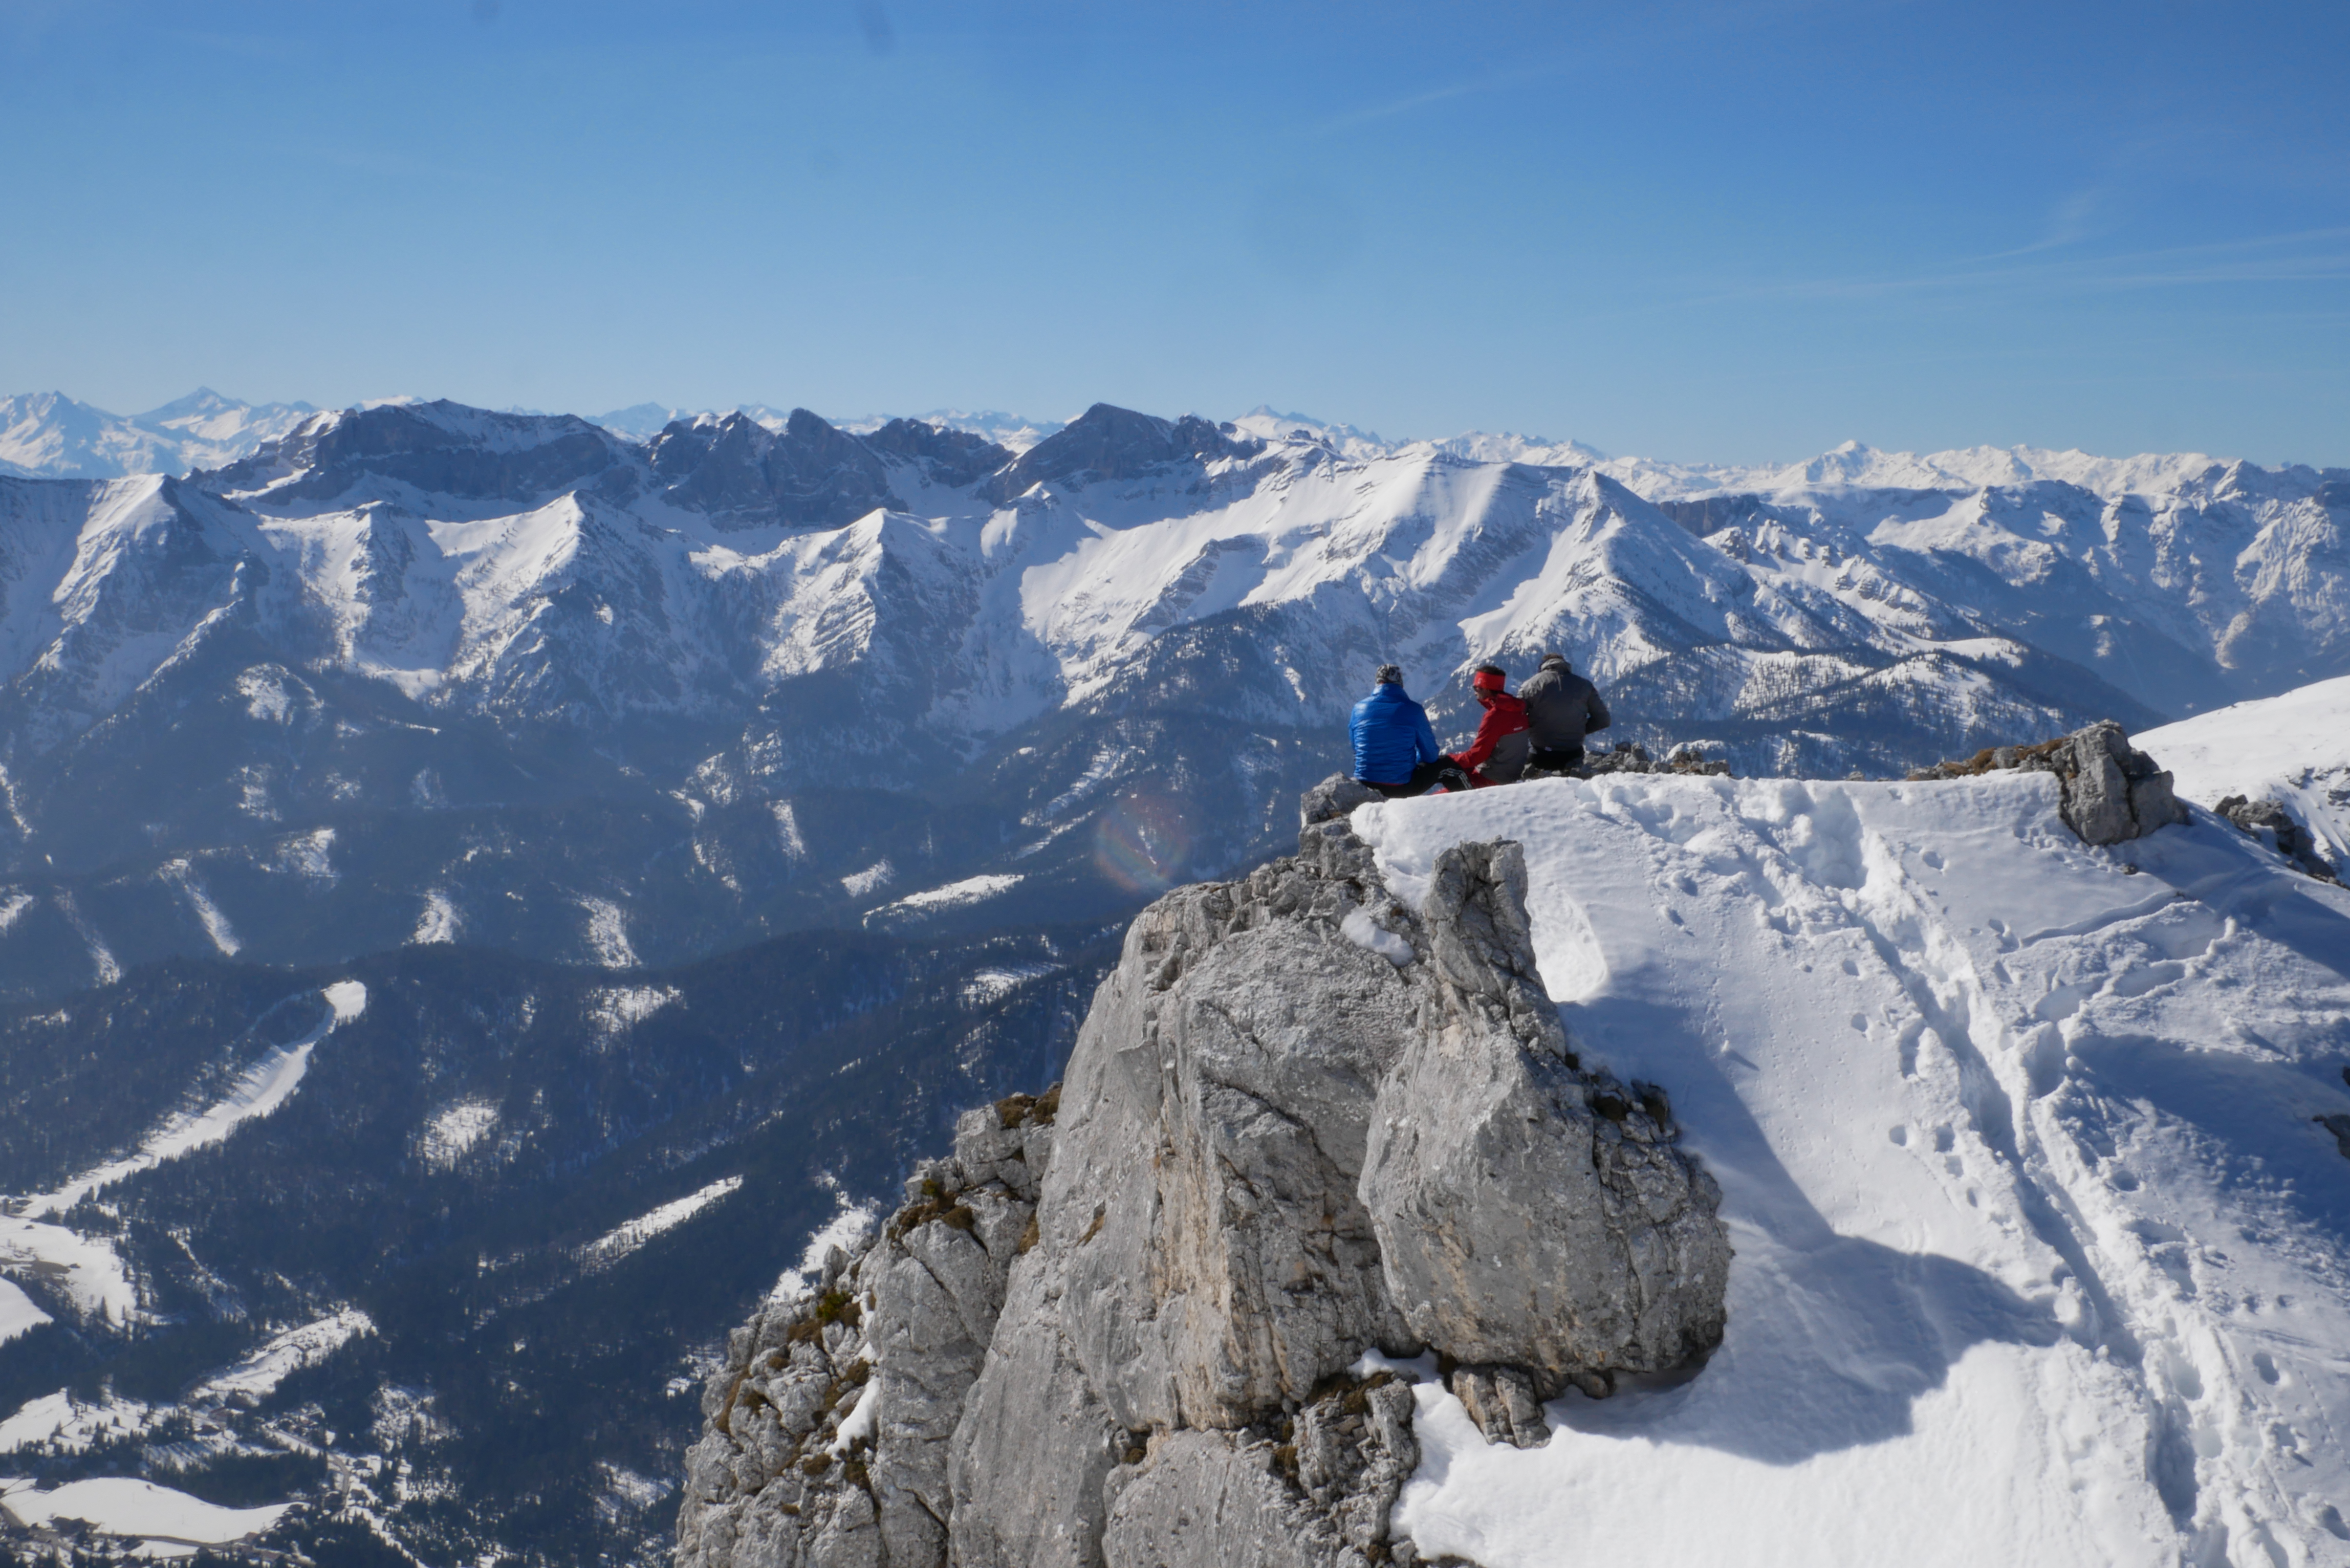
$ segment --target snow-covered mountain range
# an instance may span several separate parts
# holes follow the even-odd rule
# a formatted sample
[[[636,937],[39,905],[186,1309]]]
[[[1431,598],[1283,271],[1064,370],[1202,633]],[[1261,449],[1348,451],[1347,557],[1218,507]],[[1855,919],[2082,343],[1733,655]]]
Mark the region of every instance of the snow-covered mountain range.
[[[307,403],[246,404],[200,387],[194,393],[134,417],[114,415],[55,392],[0,398],[0,474],[24,477],[105,478],[150,473],[177,473],[231,462],[283,435],[317,410]]]
[[[894,419],[856,434],[808,412],[675,419],[643,443],[588,421],[403,401],[313,415],[242,459],[181,477],[0,481],[0,749],[12,916],[0,928],[0,978],[66,984],[169,951],[217,950],[298,962],[448,937],[567,960],[672,961],[802,923],[980,924],[1110,913],[1176,879],[1242,864],[1276,841],[1291,794],[1343,760],[1343,716],[1375,663],[1397,658],[1443,722],[1465,730],[1464,672],[1482,658],[1523,674],[1555,647],[1603,683],[1627,739],[1705,742],[1745,773],[1882,774],[2110,715],[2136,728],[2350,670],[2350,474],[2178,456],[2115,462],[2024,450],[1910,456],[1849,449],[1792,471],[1680,470],[1505,438],[1401,444],[1268,412],[1222,425],[1097,406],[1020,453],[952,424]]]

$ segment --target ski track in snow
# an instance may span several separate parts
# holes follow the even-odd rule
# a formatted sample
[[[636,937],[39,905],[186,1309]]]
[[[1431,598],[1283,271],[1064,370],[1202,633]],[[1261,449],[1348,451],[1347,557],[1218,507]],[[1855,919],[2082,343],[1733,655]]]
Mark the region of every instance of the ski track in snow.
[[[1492,1568],[1603,1561],[1916,1564],[2341,1563],[2350,1423],[2350,1168],[2314,1116],[2350,1111],[2350,894],[2293,873],[2253,842],[2209,819],[2106,850],[2085,847],[2060,823],[2052,777],[2012,774],[1932,784],[1627,778],[1556,782],[1363,807],[1354,818],[1400,898],[1420,898],[1438,850],[1461,839],[1512,838],[1526,846],[1530,912],[1544,976],[1577,1051],[1669,1090],[1690,1147],[1721,1182],[1735,1247],[1727,1339],[1701,1374],[1594,1403],[1573,1392],[1548,1408],[1556,1436],[1543,1449],[1489,1448],[1440,1385],[1418,1389],[1423,1460],[1395,1516],[1427,1557],[1452,1552]]]
[[[81,1314],[122,1324],[132,1321],[138,1295],[121,1258],[104,1237],[85,1236],[61,1224],[42,1222],[65,1213],[106,1187],[230,1137],[239,1125],[278,1109],[298,1088],[315,1046],[337,1027],[364,1012],[365,985],[348,980],[323,988],[328,1013],[307,1035],[272,1050],[244,1074],[222,1098],[200,1111],[174,1116],[143,1140],[135,1153],[88,1170],[48,1192],[10,1200],[0,1210],[0,1270],[19,1270],[56,1280]]]

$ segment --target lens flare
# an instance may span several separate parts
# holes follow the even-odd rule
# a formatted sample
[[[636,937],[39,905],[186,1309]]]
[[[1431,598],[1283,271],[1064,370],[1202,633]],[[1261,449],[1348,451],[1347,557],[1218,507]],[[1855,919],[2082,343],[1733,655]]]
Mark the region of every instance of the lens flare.
[[[1189,805],[1179,798],[1145,786],[1126,792],[1096,820],[1094,862],[1105,877],[1131,892],[1156,894],[1168,890],[1183,873],[1193,837]]]

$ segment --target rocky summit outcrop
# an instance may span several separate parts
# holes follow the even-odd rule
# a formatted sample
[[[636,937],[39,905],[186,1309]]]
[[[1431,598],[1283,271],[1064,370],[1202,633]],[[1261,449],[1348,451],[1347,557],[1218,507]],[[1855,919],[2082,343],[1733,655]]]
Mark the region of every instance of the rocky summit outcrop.
[[[2212,809],[2244,833],[2269,844],[2307,875],[2324,881],[2339,881],[2339,877],[2325,858],[2321,840],[2280,804],[2272,800],[2253,801],[2241,794],[2224,796]]]
[[[1518,846],[1472,843],[1444,853],[1420,911],[1390,897],[1365,845],[1336,817],[1306,826],[1297,852],[1239,881],[1179,889],[1143,912],[1095,1001],[1057,1095],[966,1115],[952,1156],[917,1173],[905,1205],[857,1256],[831,1259],[819,1291],[747,1324],[709,1385],[678,1525],[681,1568],[952,1564],[972,1568],[1410,1563],[1411,1545],[1388,1538],[1388,1510],[1418,1459],[1411,1384],[1391,1363],[1428,1354],[1492,1441],[1545,1441],[1542,1402],[1573,1386],[1604,1397],[1617,1375],[1689,1366],[1720,1342],[1730,1251],[1712,1181],[1679,1150],[1665,1092],[1588,1067],[1571,1048],[1534,969]]]
[[[1949,779],[2008,769],[2054,773],[2061,782],[2063,819],[2089,845],[2110,845],[2138,837],[2167,826],[2187,823],[2189,815],[2173,794],[2172,775],[2147,755],[2132,748],[2122,725],[2106,719],[2056,739],[2030,745],[1988,748],[1963,761],[1948,761],[1908,774],[1909,781]]]

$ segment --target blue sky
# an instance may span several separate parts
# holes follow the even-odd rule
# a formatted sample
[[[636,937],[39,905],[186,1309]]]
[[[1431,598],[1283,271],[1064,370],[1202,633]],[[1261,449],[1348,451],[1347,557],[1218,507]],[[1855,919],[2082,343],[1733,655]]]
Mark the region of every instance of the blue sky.
[[[1228,417],[1263,401],[1402,436],[1508,429],[1675,460],[1803,457],[1847,438],[1918,450],[1990,441],[2350,464],[2350,5],[1388,5],[1319,0],[1244,5],[888,0],[805,5],[446,0],[262,5],[0,0],[0,121],[8,213],[0,229],[0,391],[54,389],[131,412],[206,383],[236,396],[333,404],[398,392],[588,412],[629,403],[805,405],[837,416],[959,406],[1064,418],[1095,400]]]

